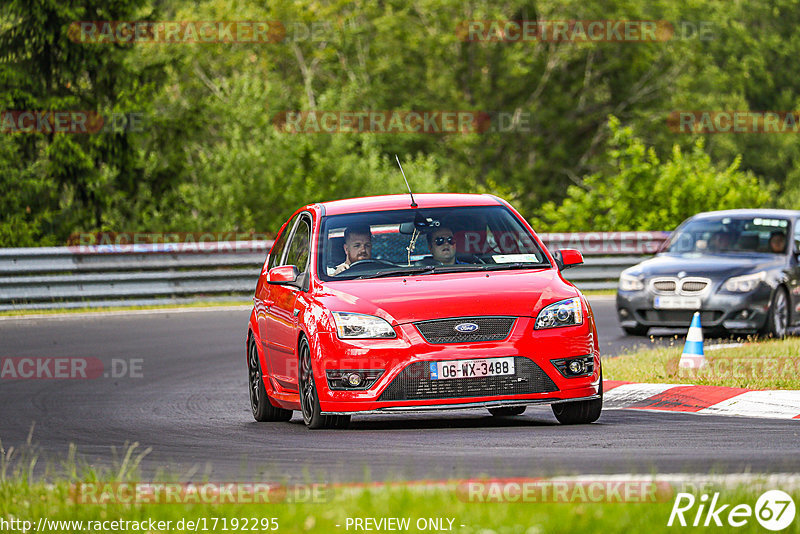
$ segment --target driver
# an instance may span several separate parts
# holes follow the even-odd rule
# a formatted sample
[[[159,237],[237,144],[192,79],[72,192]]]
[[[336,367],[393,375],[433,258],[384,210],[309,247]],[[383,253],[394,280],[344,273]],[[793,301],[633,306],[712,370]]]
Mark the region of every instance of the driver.
[[[709,250],[714,251],[725,251],[730,250],[731,246],[733,242],[733,237],[731,233],[723,230],[713,234],[709,242],[708,246]]]
[[[348,269],[354,263],[358,261],[371,259],[372,241],[370,227],[367,225],[357,225],[347,227],[344,233],[344,243],[345,261],[333,268],[328,267],[328,274],[334,276],[339,274]]]

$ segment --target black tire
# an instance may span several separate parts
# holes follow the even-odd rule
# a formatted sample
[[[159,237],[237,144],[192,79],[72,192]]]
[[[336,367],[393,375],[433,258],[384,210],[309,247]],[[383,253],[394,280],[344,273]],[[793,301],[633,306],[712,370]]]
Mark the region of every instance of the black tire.
[[[516,406],[512,407],[489,408],[488,410],[492,416],[499,417],[514,416],[523,414],[526,410],[527,406]]]
[[[786,290],[783,286],[779,286],[773,294],[767,314],[767,319],[762,334],[780,339],[786,336],[789,319],[789,300]]]
[[[346,429],[350,421],[350,415],[322,415],[313,375],[313,369],[311,361],[309,344],[306,338],[302,336],[298,348],[298,370],[300,401],[304,423],[310,429],[323,429],[327,428]]]
[[[587,424],[595,422],[601,414],[602,408],[603,385],[602,384],[602,371],[600,377],[600,381],[599,398],[590,400],[559,403],[550,405],[554,414],[559,423],[567,425],[578,424]]]
[[[255,420],[260,422],[275,421],[289,421],[292,416],[292,410],[288,410],[274,406],[271,403],[265,389],[262,373],[255,341],[251,339],[248,345],[248,364],[250,403],[252,413]]]
[[[623,331],[628,335],[635,336],[646,336],[649,330],[650,326],[642,325],[637,323],[636,326],[630,327],[622,327]]]

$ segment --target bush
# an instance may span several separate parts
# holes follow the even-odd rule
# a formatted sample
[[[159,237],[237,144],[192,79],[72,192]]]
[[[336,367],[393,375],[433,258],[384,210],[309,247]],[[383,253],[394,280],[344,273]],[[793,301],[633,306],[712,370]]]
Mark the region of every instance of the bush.
[[[635,136],[631,127],[622,127],[618,118],[610,116],[607,122],[612,134],[605,155],[604,169],[583,178],[583,186],[571,185],[567,191],[567,196],[560,205],[550,202],[543,204],[540,217],[532,217],[532,223],[539,232],[665,230],[674,228],[685,219],[698,212],[725,209],[762,207],[771,202],[777,188],[762,182],[750,172],[743,172],[739,168],[741,158],[737,157],[729,166],[720,170],[713,165],[701,138],[696,141],[689,152],[683,152],[677,144],[673,146],[669,159],[662,162],[652,147],[648,147]]]

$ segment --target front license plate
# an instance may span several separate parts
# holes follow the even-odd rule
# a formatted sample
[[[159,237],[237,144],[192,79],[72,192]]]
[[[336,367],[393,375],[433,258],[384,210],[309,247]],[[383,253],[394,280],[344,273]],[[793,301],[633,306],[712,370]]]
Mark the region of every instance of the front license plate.
[[[464,360],[430,362],[431,379],[436,380],[462,378],[470,378],[490,376],[513,375],[515,372],[514,361],[513,357]]]
[[[671,309],[694,310],[699,310],[701,307],[701,299],[698,297],[663,296],[662,296],[656,296],[654,302],[654,307],[657,309]]]

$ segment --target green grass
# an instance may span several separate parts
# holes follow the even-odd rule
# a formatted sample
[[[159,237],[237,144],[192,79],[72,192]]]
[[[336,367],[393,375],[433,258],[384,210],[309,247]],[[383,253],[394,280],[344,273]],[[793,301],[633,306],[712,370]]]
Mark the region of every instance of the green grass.
[[[436,491],[405,488],[378,488],[361,490],[345,496],[336,496],[332,502],[304,504],[150,505],[87,505],[70,502],[68,484],[60,483],[51,488],[38,484],[5,484],[0,487],[0,516],[31,521],[34,526],[42,516],[51,521],[67,520],[88,522],[122,520],[142,522],[151,520],[165,522],[153,530],[167,532],[189,532],[194,530],[185,527],[187,521],[199,522],[199,532],[240,532],[244,530],[232,528],[234,524],[247,525],[247,531],[253,531],[252,526],[278,523],[277,532],[307,532],[314,533],[355,532],[354,527],[346,528],[348,518],[410,518],[408,532],[420,532],[416,525],[420,519],[435,518],[448,526],[452,524],[453,532],[490,534],[513,533],[527,534],[663,532],[687,530],[678,526],[666,527],[674,502],[644,503],[561,503],[557,504],[525,503],[470,503],[459,500],[452,491],[442,490]],[[761,492],[740,489],[721,492],[721,502],[754,505]],[[734,529],[738,532],[766,532],[752,516],[745,527]],[[75,528],[64,525],[60,528],[50,528],[47,532],[75,532]],[[783,532],[798,532],[798,519]],[[114,532],[142,532],[121,524],[128,527],[110,530]],[[800,491],[792,494],[794,502],[800,502]],[[688,513],[686,518],[692,522],[694,513]],[[708,527],[723,532],[726,527]],[[258,528],[259,532],[275,532]],[[175,528],[183,522],[184,528]]]
[[[796,390],[800,388],[800,338],[789,338],[782,340],[747,340],[743,346],[704,351],[708,363],[704,368],[697,370],[680,369],[678,365],[683,348],[683,339],[677,338],[673,346],[642,349],[603,360],[603,378],[610,380],[708,385],[757,389],[783,389]]]
[[[617,288],[613,289],[607,289],[585,290],[580,291],[586,296],[616,296],[617,292]]]
[[[21,450],[0,447],[0,520],[28,521],[35,526],[41,517],[51,521],[83,521],[83,525],[49,525],[46,532],[85,532],[98,521],[163,522],[152,530],[131,525],[121,525],[96,531],[129,532],[242,532],[245,521],[250,532],[276,532],[268,529],[277,523],[277,532],[356,532],[353,527],[347,528],[348,521],[357,518],[409,518],[409,532],[418,532],[417,520],[435,518],[448,528],[452,519],[452,532],[487,534],[496,533],[544,534],[549,533],[591,533],[666,532],[684,527],[666,527],[678,492],[692,493],[699,500],[700,494],[719,492],[719,504],[749,504],[752,508],[765,489],[782,489],[790,494],[796,503],[800,503],[800,491],[795,483],[794,488],[775,488],[757,480],[734,486],[720,483],[701,487],[696,481],[689,486],[661,482],[658,491],[645,493],[649,498],[626,502],[610,502],[589,498],[587,493],[569,493],[585,497],[563,502],[534,502],[517,498],[509,502],[485,502],[471,498],[462,481],[448,481],[444,483],[405,483],[345,485],[324,485],[313,499],[301,498],[258,503],[190,504],[130,502],[130,494],[123,494],[123,499],[107,499],[104,504],[88,503],[80,484],[91,484],[93,488],[134,483],[181,483],[182,478],[163,474],[149,481],[141,481],[138,468],[149,451],[134,444],[115,452],[112,465],[105,468],[93,467],[82,461],[73,445],[64,460],[57,464],[50,459],[44,467],[41,452],[30,444],[31,437]],[[765,532],[755,519],[751,517],[745,527],[737,528],[736,532]],[[800,532],[800,520],[796,519],[784,532]],[[692,523],[696,506],[684,516]],[[197,523],[198,529],[187,526],[188,520]]]
[[[164,522],[152,532],[186,532],[195,530],[185,525],[187,521],[198,522],[197,532],[242,532],[245,521],[249,532],[276,532],[266,529],[277,522],[277,532],[308,533],[357,532],[352,526],[348,529],[348,518],[410,518],[409,532],[420,532],[415,525],[419,519],[435,518],[448,527],[452,519],[452,532],[489,534],[514,533],[526,534],[664,532],[688,529],[666,526],[678,492],[688,490],[678,485],[665,486],[655,494],[657,498],[643,502],[599,502],[590,498],[574,499],[569,502],[475,502],[456,480],[445,484],[395,483],[386,485],[326,486],[317,499],[253,504],[170,504],[126,502],[87,503],[74,488],[78,484],[124,483],[139,480],[137,465],[147,453],[134,445],[122,451],[113,467],[99,470],[76,461],[74,446],[58,470],[50,464],[44,475],[34,476],[40,458],[37,452],[2,450],[0,462],[0,519],[26,521],[36,526],[41,517],[51,521],[83,521],[82,529],[74,525],[48,525],[47,532],[86,532],[87,522],[108,521]],[[735,486],[713,486],[689,492],[699,499],[701,493],[720,492],[719,503],[746,504],[753,506],[766,487],[761,483]],[[737,528],[736,532],[765,532],[752,516],[745,527]],[[112,526],[107,532],[144,532],[150,530],[127,525]],[[786,491],[800,504],[800,489],[778,488]],[[796,519],[784,532],[800,532],[800,520]],[[684,515],[691,524],[697,510],[696,506]],[[177,480],[162,476],[155,480],[173,482]]]
[[[9,316],[13,317],[31,315],[54,315],[84,313],[103,313],[111,311],[159,310],[164,309],[192,308],[209,307],[219,307],[239,305],[248,305],[248,301],[234,299],[223,301],[199,301],[183,303],[137,306],[124,306],[124,305],[100,308],[96,307],[70,308],[45,309],[37,310],[33,309],[0,311],[0,316]]]

